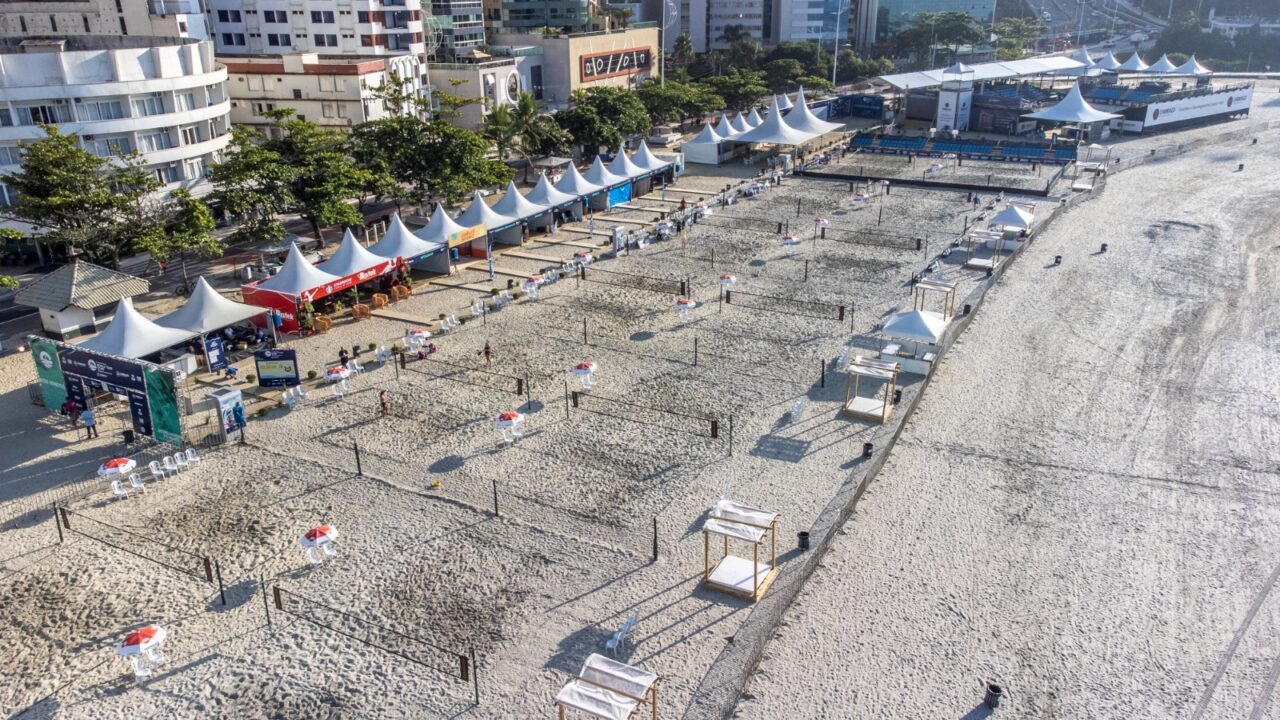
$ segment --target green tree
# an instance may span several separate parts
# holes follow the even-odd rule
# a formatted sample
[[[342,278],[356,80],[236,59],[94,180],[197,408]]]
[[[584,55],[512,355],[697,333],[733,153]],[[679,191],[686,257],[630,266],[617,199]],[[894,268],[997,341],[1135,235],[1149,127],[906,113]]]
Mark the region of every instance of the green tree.
[[[695,50],[689,33],[685,32],[677,36],[674,42],[671,57],[671,62],[681,69],[687,69],[695,58]]]
[[[628,27],[631,21],[633,14],[633,9],[624,7],[609,6],[605,8],[605,15],[609,20],[611,26],[615,28],[624,29]]]
[[[493,143],[500,161],[505,161],[511,146],[516,142],[517,129],[512,117],[509,106],[503,104],[496,107],[485,117],[484,124],[480,132],[483,137]]]
[[[224,246],[213,234],[216,226],[212,212],[204,202],[194,197],[185,188],[173,190],[164,208],[166,217],[162,232],[154,234],[139,244],[139,248],[149,252],[154,261],[168,261],[176,257],[181,261],[183,277],[186,277],[186,259],[189,252],[205,258],[219,257],[223,254]]]
[[[396,116],[363,123],[354,127],[349,138],[350,151],[355,162],[371,173],[370,182],[364,189],[366,194],[378,198],[391,198],[400,209],[404,202],[422,203],[426,201],[429,189],[427,183],[428,165],[433,160],[424,153],[428,142],[428,125],[418,114]]]
[[[764,73],[757,71],[745,71],[735,68],[723,76],[708,78],[699,82],[711,92],[724,99],[724,109],[733,111],[746,110],[753,106],[761,99],[770,94],[765,81]]]
[[[752,39],[748,31],[746,31],[744,26],[740,24],[725,25],[720,35],[715,39],[719,42],[731,45],[736,42],[752,42]]]
[[[15,290],[19,289],[19,281],[12,276],[6,275],[0,275],[0,288],[10,290]]]
[[[487,158],[489,143],[477,133],[457,126],[449,122],[438,120],[427,124],[425,133],[424,156],[428,161],[425,165],[426,171],[421,183],[434,194],[452,201],[472,193],[476,188],[504,184],[512,178],[513,172],[504,164]]]
[[[322,228],[336,225],[353,226],[363,225],[363,218],[351,203],[372,178],[370,171],[356,165],[349,154],[346,133],[324,128],[314,122],[298,119],[290,107],[266,112],[278,132],[264,143],[267,148],[275,151],[293,171],[290,180],[291,209],[311,224],[314,236],[321,240]]]
[[[233,237],[238,240],[260,240],[279,241],[285,237],[285,229],[278,216],[289,209],[292,202],[291,187],[295,172],[278,151],[265,145],[265,136],[260,132],[240,125],[232,128],[232,138],[221,163],[214,166],[208,175],[214,189],[212,195],[238,222],[238,228]]]
[[[931,46],[937,45],[948,46],[954,49],[960,45],[976,43],[985,37],[984,30],[970,14],[963,12],[952,12],[940,13],[920,12],[913,18],[911,26],[899,33],[895,39],[895,45],[899,52],[916,55],[917,60],[926,59]]]
[[[754,41],[746,40],[732,42],[725,54],[725,61],[731,67],[746,70],[753,70],[759,67],[762,56],[761,50]]]
[[[645,107],[636,94],[623,88],[608,86],[599,86],[573,92],[569,109],[556,112],[555,117],[557,123],[573,137],[574,142],[582,146],[589,157],[598,154],[600,145],[616,147],[627,137],[647,133],[650,126],[650,119]]]
[[[816,42],[792,42],[781,42],[769,52],[762,60],[767,64],[776,60],[789,59],[799,62],[803,70],[803,75],[818,76],[829,76],[832,62],[831,55]]]
[[[664,85],[654,80],[649,80],[636,89],[636,94],[647,110],[653,124],[660,124],[676,122],[692,117],[698,117],[722,109],[725,101],[701,85],[669,81]]]
[[[791,58],[772,60],[764,65],[763,70],[765,77],[765,82],[771,92],[777,93],[793,91],[799,84],[801,77],[805,77],[805,69],[799,61]]]
[[[572,142],[572,138],[555,121],[551,116],[543,113],[532,93],[522,92],[511,108],[511,119],[517,130],[515,148],[524,162],[524,179],[527,183],[534,157],[550,154],[567,152]]]
[[[0,217],[31,224],[41,229],[43,242],[64,244],[69,252],[74,249],[95,261],[117,266],[122,253],[140,238],[156,231],[159,222],[152,211],[155,204],[150,196],[161,184],[154,174],[144,168],[137,154],[119,154],[113,159],[101,158],[81,148],[75,135],[63,134],[54,126],[41,125],[45,137],[23,145],[24,153],[19,171],[1,176],[16,193],[17,203],[4,209]]]

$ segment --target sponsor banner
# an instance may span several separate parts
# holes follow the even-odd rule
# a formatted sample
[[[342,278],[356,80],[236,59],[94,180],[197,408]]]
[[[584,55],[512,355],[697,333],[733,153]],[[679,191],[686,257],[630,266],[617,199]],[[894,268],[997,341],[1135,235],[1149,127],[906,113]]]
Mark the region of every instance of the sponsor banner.
[[[223,369],[228,366],[222,337],[216,335],[210,335],[205,337],[205,348],[208,370],[211,372]]]
[[[291,349],[267,349],[254,352],[259,387],[289,387],[298,385],[300,381],[297,366],[296,351]]]
[[[56,345],[47,339],[31,337],[29,343],[42,393],[44,406],[50,410],[59,410],[65,403],[68,396],[64,375],[62,370]]]
[[[306,299],[313,301],[351,288],[357,285],[378,277],[394,269],[396,260],[389,259],[371,268],[343,277],[337,281],[311,291]],[[323,270],[323,264],[316,266]]]
[[[1147,106],[1145,119],[1143,125],[1147,128],[1173,123],[1224,114],[1234,114],[1247,112],[1251,105],[1253,88],[1251,86],[1228,91],[1191,97],[1165,102],[1154,102]]]
[[[489,231],[484,224],[480,224],[449,235],[447,239],[449,248],[456,247],[485,237]]]
[[[64,374],[79,376],[86,384],[95,389],[116,394],[125,395],[129,389],[145,393],[146,387],[142,369],[142,364],[136,361],[88,352],[72,346],[62,345],[59,351],[61,367]]]
[[[611,207],[628,202],[632,199],[632,187],[630,183],[626,183],[617,187],[613,188],[608,191],[608,206]]]
[[[152,436],[158,441],[176,445],[182,445],[182,430],[174,374],[163,368],[145,366],[143,370],[146,386],[144,401],[150,411],[142,416],[148,420],[148,426],[145,431],[141,429],[138,415],[135,412],[134,425],[143,434]],[[131,410],[134,404],[132,392],[130,398]]]
[[[132,391],[127,394],[132,424],[135,431],[140,434],[149,437],[153,436],[154,427],[147,394]]]
[[[651,48],[645,47],[582,55],[580,59],[580,81],[584,83],[622,75],[628,75],[650,70],[652,62]]]

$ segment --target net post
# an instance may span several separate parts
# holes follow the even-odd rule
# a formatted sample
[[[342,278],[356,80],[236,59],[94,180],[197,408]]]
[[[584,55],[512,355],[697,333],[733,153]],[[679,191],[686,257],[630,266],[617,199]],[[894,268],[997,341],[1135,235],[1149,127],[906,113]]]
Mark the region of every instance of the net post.
[[[698,339],[695,335],[693,346],[693,366],[698,366],[698,360],[699,350]]]
[[[807,282],[809,278],[809,265],[810,261],[806,258],[804,268],[804,277],[803,282]]]
[[[277,609],[283,611],[283,602],[282,591],[278,585],[272,587],[273,593],[274,603]]]
[[[207,556],[202,558],[206,581],[213,585],[214,580],[211,560]]]
[[[267,590],[265,582],[259,577],[259,583],[261,588],[264,605],[264,610],[266,617],[268,629],[272,629],[270,606],[267,595]]]
[[[58,533],[59,540],[59,544],[63,544],[64,540],[63,528],[59,516],[61,508],[59,508],[55,503],[53,510],[54,511],[53,516],[54,523]]]
[[[225,593],[225,586],[222,575],[219,561],[214,561],[214,567],[219,589],[221,604],[224,607],[228,606]]]
[[[474,648],[470,648],[469,653],[472,669],[473,698],[475,706],[479,706],[480,702],[479,690],[478,667]]]
[[[727,305],[732,303],[732,290],[726,289],[724,292],[724,301]]]
[[[826,364],[825,360],[819,357],[820,369],[820,387],[825,389]]]
[[[588,346],[588,329],[587,320],[584,316],[583,321],[583,344]]]
[[[572,407],[576,408],[579,407],[579,392],[575,390],[571,392],[571,401]]]
[[[570,416],[570,408],[569,391],[568,382],[566,379],[564,382],[564,399],[566,416],[567,420]]]
[[[659,555],[658,534],[658,518],[655,514],[653,518],[652,554],[652,561],[657,563]]]
[[[710,437],[713,439],[718,439],[719,435],[718,420],[712,418],[710,426]]]
[[[353,447],[356,464],[356,468],[357,476],[363,477],[361,457],[357,441],[353,441]]]
[[[495,517],[500,517],[498,494],[498,490],[496,478],[491,479],[492,485],[493,507]]]

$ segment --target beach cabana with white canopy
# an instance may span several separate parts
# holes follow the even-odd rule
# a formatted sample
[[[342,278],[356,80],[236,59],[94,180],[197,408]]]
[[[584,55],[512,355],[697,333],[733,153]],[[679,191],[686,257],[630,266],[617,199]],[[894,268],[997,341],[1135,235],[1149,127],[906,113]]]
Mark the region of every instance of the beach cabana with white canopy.
[[[641,140],[640,144],[631,159],[636,166],[651,173],[657,173],[672,168],[672,163],[660,159],[654,155],[645,141]]]
[[[536,228],[548,228],[552,222],[552,218],[546,206],[539,205],[530,201],[518,191],[513,181],[509,181],[507,189],[501,199],[492,206],[492,211],[527,224],[530,229]]]
[[[609,172],[616,176],[625,178],[628,180],[633,180],[648,175],[647,171],[637,166],[626,153],[625,147],[620,147],[608,166]]]
[[[244,302],[281,311],[282,323],[279,329],[285,332],[295,332],[301,329],[300,309],[307,303],[322,299],[349,288],[358,281],[357,274],[344,277],[334,275],[319,268],[309,262],[294,243],[290,243],[285,262],[275,275],[259,281],[243,285],[241,289]],[[393,267],[398,260],[388,258],[384,261]]]
[[[605,167],[601,157],[597,155],[592,165],[583,176],[588,182],[607,189],[607,193],[598,194],[589,198],[589,207],[596,210],[603,210],[618,204],[624,203],[631,199],[631,187],[629,177],[616,175]]]
[[[589,181],[580,173],[575,165],[570,164],[561,179],[554,185],[555,189],[566,194],[574,195],[581,199],[585,205],[590,197],[604,190],[603,186]]]
[[[719,164],[722,158],[721,148],[724,139],[709,122],[704,124],[702,130],[693,138],[683,143],[681,149],[688,162],[704,164]]]
[[[652,720],[658,720],[657,687],[661,677],[637,667],[625,664],[594,652],[587,658],[578,674],[572,677],[556,695],[555,702],[560,720],[567,720],[566,709],[604,720],[637,720],[642,707],[647,703],[650,708]]]
[[[1130,58],[1121,64],[1118,70],[1124,72],[1145,72],[1149,67],[1136,51]]]
[[[948,321],[941,313],[914,309],[910,311],[895,313],[883,324],[881,331],[889,340],[880,352],[880,359],[898,363],[902,372],[928,376],[936,356],[936,346],[944,335]]]
[[[383,258],[413,264],[443,250],[439,244],[427,241],[407,228],[397,214],[393,214],[385,234],[375,243],[367,248],[370,254]],[[441,211],[437,205],[437,212]]]
[[[1115,71],[1119,70],[1122,64],[1114,55],[1112,52],[1108,52],[1105,56],[1095,62],[1095,66],[1102,70],[1111,71]]]
[[[1199,63],[1193,53],[1183,64],[1176,67],[1171,74],[1198,76],[1210,75],[1213,72]]]
[[[387,258],[374,254],[358,242],[349,228],[344,233],[344,237],[336,251],[325,261],[318,264],[318,268],[339,277],[359,274],[364,282],[394,268],[394,264],[388,267]],[[366,271],[376,271],[376,273],[366,273]]]
[[[810,134],[816,137],[842,129],[843,125],[822,120],[817,117],[808,106],[804,94],[803,87],[798,92],[795,106],[783,121],[787,124],[796,129]]]
[[[992,227],[1013,228],[1019,230],[1030,230],[1034,217],[1033,213],[1022,207],[1011,204],[992,217],[988,223]]]
[[[847,378],[843,414],[880,423],[886,422],[894,406],[892,401],[897,385],[897,380],[900,364],[897,360],[884,360],[854,356],[845,367]],[[861,395],[861,387],[864,380],[870,383],[878,383],[873,394],[866,396]]]
[[[534,188],[526,194],[526,198],[529,202],[558,210],[576,220],[582,218],[582,202],[581,195],[564,192],[553,186],[544,171],[540,176],[538,181]],[[572,172],[576,174],[576,169]]]
[[[1025,114],[1022,117],[1056,123],[1081,125],[1105,121],[1121,117],[1120,115],[1098,110],[1086,101],[1082,95],[1078,84],[1074,84],[1063,99],[1053,106],[1041,111]]]
[[[201,341],[201,350],[205,357],[205,367],[213,370],[225,366],[225,356],[220,339],[209,344],[207,336],[225,328],[267,315],[262,318],[262,324],[267,328],[274,330],[274,326],[269,317],[270,311],[260,307],[233,301],[218,293],[203,277],[199,277],[190,296],[182,306],[153,320],[160,327],[182,330],[199,334]]]
[[[1166,54],[1162,54],[1161,57],[1147,68],[1146,72],[1154,74],[1169,74],[1174,72],[1178,67],[1171,62]]]
[[[704,583],[708,588],[754,601],[758,601],[776,576],[776,542],[779,514],[747,506],[722,497],[713,507],[702,527],[704,542]],[[746,542],[752,546],[752,558],[748,559],[729,554],[731,540]],[[722,557],[713,568],[710,559],[710,535],[718,535],[723,541]],[[767,537],[770,543],[770,562],[761,563],[760,547]]]
[[[523,236],[521,227],[517,219],[497,212],[488,205],[479,191],[474,191],[472,198],[472,202],[466,210],[455,218],[456,222],[465,227],[485,225],[489,245],[497,243],[512,245],[522,245]]]
[[[812,140],[816,135],[806,131],[800,130],[786,123],[775,98],[768,114],[764,119],[760,126],[753,129],[736,137],[730,138],[733,142],[796,146],[802,145]]]
[[[134,308],[131,298],[121,298],[118,303],[116,313],[108,325],[100,332],[81,343],[77,347],[108,355],[125,358],[138,359],[156,354],[165,349],[185,343],[200,334],[191,330],[162,326],[145,317]]]
[[[431,217],[426,225],[413,233],[414,238],[426,244],[430,249],[410,261],[416,266],[434,273],[446,275],[453,273],[451,250],[457,247],[467,251],[475,241],[480,240],[482,256],[486,250],[484,241],[487,230],[484,226],[463,226],[450,217],[441,204],[437,203]]]

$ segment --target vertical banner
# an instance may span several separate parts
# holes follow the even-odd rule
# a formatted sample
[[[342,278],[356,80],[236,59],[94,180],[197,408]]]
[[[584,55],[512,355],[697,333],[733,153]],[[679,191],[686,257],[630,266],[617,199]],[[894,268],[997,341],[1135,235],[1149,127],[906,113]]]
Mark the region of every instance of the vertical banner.
[[[224,343],[222,337],[215,334],[206,336],[204,340],[208,371],[212,372],[221,370],[227,367],[227,360],[225,352]]]
[[[159,441],[175,445],[182,445],[182,434],[181,419],[173,374],[161,368],[144,366],[143,370],[145,381],[145,401],[149,406],[152,433],[147,433]],[[131,392],[131,409],[134,404]],[[135,425],[139,424],[135,417]]]
[[[40,384],[44,405],[47,409],[56,411],[60,409],[68,397],[67,389],[56,346],[50,341],[42,338],[30,337],[29,344],[36,367],[37,376]]]

